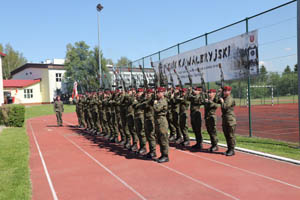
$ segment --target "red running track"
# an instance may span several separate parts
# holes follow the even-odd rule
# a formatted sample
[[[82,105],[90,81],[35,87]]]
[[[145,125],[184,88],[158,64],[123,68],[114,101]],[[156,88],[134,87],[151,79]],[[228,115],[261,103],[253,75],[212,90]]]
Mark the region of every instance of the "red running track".
[[[232,158],[221,155],[226,149],[222,149],[217,153],[213,154],[204,152],[193,152],[189,149],[183,150],[174,147],[170,148],[170,162],[161,164],[137,156],[125,150],[116,144],[111,144],[100,138],[95,141],[89,136],[82,135],[80,131],[72,127],[76,122],[75,113],[63,115],[65,127],[56,127],[56,120],[54,115],[31,119],[27,121],[27,130],[30,140],[30,162],[32,189],[32,199],[36,200],[59,199],[68,200],[81,199],[125,199],[202,199],[257,199],[300,199],[300,166],[286,163],[238,152]]]

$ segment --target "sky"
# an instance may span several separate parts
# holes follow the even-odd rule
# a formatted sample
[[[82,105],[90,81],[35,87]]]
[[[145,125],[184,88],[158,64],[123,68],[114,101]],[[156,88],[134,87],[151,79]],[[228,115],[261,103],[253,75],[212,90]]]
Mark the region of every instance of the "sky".
[[[14,0],[2,0],[0,6],[0,43],[4,45],[8,43],[16,50],[23,53],[24,57],[30,62],[39,62],[56,58],[65,58],[67,44],[84,41],[91,47],[98,46],[98,33],[96,4],[101,3],[104,8],[100,13],[100,46],[105,58],[111,58],[115,63],[122,56],[135,60],[189,39],[232,23],[287,2],[289,0],[211,0],[207,1],[201,0],[147,0],[53,0],[49,1],[35,0],[18,1]],[[260,34],[259,39],[261,45],[260,52],[260,62],[266,65],[272,71],[279,71],[288,64],[294,66],[296,59],[296,36],[296,2],[292,5],[266,16],[257,18],[249,22],[250,30],[258,28]],[[208,43],[217,42],[245,32],[245,25],[241,24],[234,28],[209,36]],[[203,44],[192,44],[197,48]]]

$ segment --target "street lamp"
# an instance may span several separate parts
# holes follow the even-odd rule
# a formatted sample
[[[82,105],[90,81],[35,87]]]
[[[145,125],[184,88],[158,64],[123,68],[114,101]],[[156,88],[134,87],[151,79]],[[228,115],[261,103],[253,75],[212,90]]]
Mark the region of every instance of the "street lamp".
[[[100,16],[99,14],[100,12],[103,8],[104,7],[100,4],[99,3],[96,7],[96,8],[98,12],[97,11],[98,18],[97,16],[98,26],[98,48],[99,58],[98,56],[99,62],[98,60],[99,64],[99,75],[100,89],[103,85],[103,72],[101,64],[101,58],[100,43]]]

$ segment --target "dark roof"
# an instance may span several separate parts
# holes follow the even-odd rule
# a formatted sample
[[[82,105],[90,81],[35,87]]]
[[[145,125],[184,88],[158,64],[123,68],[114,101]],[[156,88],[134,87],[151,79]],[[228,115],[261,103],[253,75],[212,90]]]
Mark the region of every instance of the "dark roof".
[[[132,72],[141,72],[143,71],[139,68],[135,68],[137,67],[133,68],[129,68],[129,69],[126,67],[122,67],[120,68],[116,68],[116,70],[120,70],[120,72],[130,72],[131,69],[132,69]],[[154,69],[152,68],[144,68],[144,72],[147,73],[154,73]],[[108,67],[109,71],[114,71],[112,69],[114,68],[112,67]]]
[[[0,56],[4,56],[3,57],[7,55],[5,54],[1,52],[0,51]]]
[[[56,64],[51,64],[35,63],[27,63],[22,66],[16,69],[11,72],[11,75],[13,75],[28,68],[36,68],[53,69],[59,69],[63,70],[64,69],[64,65]]]
[[[37,80],[3,80],[3,87],[6,88],[22,88],[27,87],[36,83],[38,83],[42,80],[39,79],[35,79]]]

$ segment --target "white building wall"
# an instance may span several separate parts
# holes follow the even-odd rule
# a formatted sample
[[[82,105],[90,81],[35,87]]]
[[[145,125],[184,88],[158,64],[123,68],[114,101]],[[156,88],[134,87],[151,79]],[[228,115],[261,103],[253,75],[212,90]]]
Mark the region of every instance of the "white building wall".
[[[62,86],[62,82],[57,82],[56,79],[56,75],[57,73],[61,73],[62,74],[61,79],[65,78],[64,77],[64,73],[67,71],[65,70],[49,69],[48,71],[49,87],[49,100],[50,102],[54,100],[52,99],[55,98],[57,94],[56,95],[56,90],[58,89],[62,90],[63,89]]]
[[[4,105],[4,99],[3,84],[3,79],[2,64],[2,58],[0,55],[0,107],[3,103]]]
[[[11,96],[15,98],[15,100],[14,104],[24,104],[37,103],[41,103],[42,101],[42,94],[40,90],[41,86],[40,87],[40,83],[36,83],[36,84],[23,88],[5,88],[4,92],[5,91],[7,91],[11,92]],[[24,95],[24,90],[26,89],[32,89],[33,98],[25,98]]]

